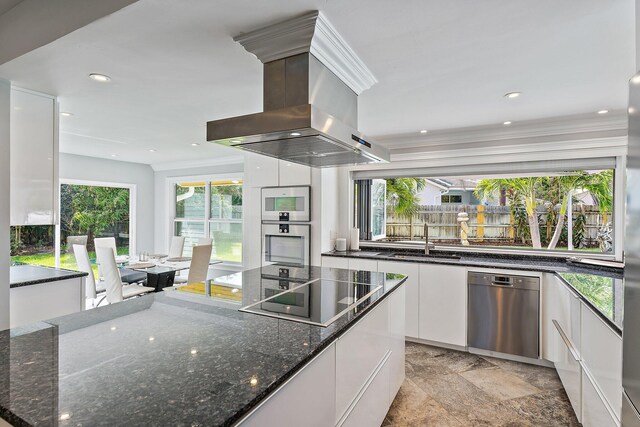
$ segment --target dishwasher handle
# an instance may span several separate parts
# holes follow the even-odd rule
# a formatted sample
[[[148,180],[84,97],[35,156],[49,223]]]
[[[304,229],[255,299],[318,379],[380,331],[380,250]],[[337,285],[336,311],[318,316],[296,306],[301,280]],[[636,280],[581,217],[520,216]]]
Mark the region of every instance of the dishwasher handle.
[[[500,282],[492,281],[489,283],[493,286],[506,287],[512,287],[515,285],[511,282]]]

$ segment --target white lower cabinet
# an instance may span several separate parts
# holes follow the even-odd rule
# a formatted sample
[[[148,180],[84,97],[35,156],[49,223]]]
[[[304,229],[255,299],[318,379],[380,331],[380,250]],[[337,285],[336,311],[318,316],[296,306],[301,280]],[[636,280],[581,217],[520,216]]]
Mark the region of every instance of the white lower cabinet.
[[[419,295],[419,264],[415,263],[406,263],[386,261],[378,261],[378,271],[382,272],[397,273],[408,276],[407,280],[404,285],[405,299],[405,331],[407,337],[419,338],[419,310],[420,306]]]
[[[582,423],[584,427],[617,427],[619,424],[612,416],[603,400],[598,393],[596,388],[584,371],[582,377]]]
[[[347,269],[349,268],[349,259],[347,258],[324,256],[322,258],[322,267],[336,268]]]
[[[317,427],[336,426],[380,426],[404,379],[405,374],[404,335],[404,316],[392,316],[393,312],[404,312],[405,295],[402,286],[372,309],[353,326],[286,383],[268,397],[260,406],[238,423],[243,427],[274,425],[285,427],[312,426]]]
[[[369,380],[372,374],[382,362],[390,348],[389,327],[389,305],[387,300],[379,304],[371,313],[366,316],[346,333],[336,341],[336,422],[342,419],[351,404]],[[388,390],[385,394],[388,400]]]
[[[278,390],[253,412],[239,424],[243,427],[264,426],[273,423],[283,427],[313,426],[322,427],[334,425],[335,403],[334,395],[335,391],[335,364],[335,343],[326,349],[288,382]]]
[[[378,261],[376,260],[367,259],[349,258],[348,261],[349,269],[353,270],[374,271],[378,272]]]
[[[581,351],[583,364],[590,373],[606,401],[618,419],[620,419],[622,403],[622,338],[615,332],[589,308],[583,302],[582,307],[582,318]]]
[[[405,345],[406,327],[405,316],[402,315],[406,301],[406,283],[389,297],[389,316],[390,356],[388,361],[390,373],[389,382],[389,406],[403,384],[405,377]]]
[[[579,422],[581,421],[582,409],[582,369],[580,363],[580,355],[558,322],[555,332],[557,354],[555,358],[555,367],[559,376]]]
[[[363,427],[380,426],[384,420],[389,407],[388,395],[390,376],[390,366],[389,359],[386,359],[381,365],[353,408],[347,415],[343,422],[337,425],[345,427]]]
[[[466,268],[462,267],[431,264],[420,264],[419,271],[420,288],[419,293],[419,338],[431,341],[465,347],[466,343],[467,297]]]

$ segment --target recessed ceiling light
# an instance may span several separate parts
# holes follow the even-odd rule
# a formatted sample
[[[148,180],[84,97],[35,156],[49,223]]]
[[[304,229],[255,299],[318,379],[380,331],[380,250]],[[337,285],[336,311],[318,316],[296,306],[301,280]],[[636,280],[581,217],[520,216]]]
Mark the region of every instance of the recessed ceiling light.
[[[61,112],[60,115],[63,116],[68,117],[73,116],[73,113],[67,112]]]
[[[523,93],[515,91],[517,92],[510,92],[505,94],[504,97],[509,99],[513,99],[519,97]]]
[[[300,136],[301,136],[301,133],[297,132],[294,132],[290,133],[290,135],[295,137]]]
[[[117,155],[115,154],[111,154],[111,157],[117,157]]]
[[[607,114],[609,111],[605,109],[601,110],[600,110],[596,113],[599,114]]]
[[[114,331],[118,328],[116,326],[112,326],[110,329],[112,331]]]
[[[502,123],[504,124],[502,125],[506,125],[507,126],[512,124],[512,122],[510,121],[506,121]]]
[[[158,150],[153,149],[149,149],[149,152],[153,153],[157,151]]]
[[[628,109],[628,113],[630,114],[634,114],[636,111],[636,109],[635,108],[630,106]]]
[[[103,74],[96,73],[92,73],[88,76],[92,79],[99,82],[107,82],[111,80],[112,79],[108,76]]]
[[[632,77],[630,81],[634,84],[640,84],[640,73],[639,73]]]
[[[426,134],[428,131],[425,129],[421,129],[423,130],[420,130],[421,135],[422,134]]]
[[[150,341],[154,341],[156,339],[152,336],[150,336],[148,340]]]
[[[195,147],[201,145],[198,143],[193,143],[190,145]]]

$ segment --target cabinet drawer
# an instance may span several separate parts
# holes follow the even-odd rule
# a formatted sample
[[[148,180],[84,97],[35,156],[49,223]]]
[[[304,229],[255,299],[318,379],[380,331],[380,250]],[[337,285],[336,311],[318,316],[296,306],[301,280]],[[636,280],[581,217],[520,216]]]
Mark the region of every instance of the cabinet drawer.
[[[388,300],[382,302],[336,342],[336,421],[341,418],[385,356],[389,348],[389,309]],[[389,392],[387,387],[384,393],[388,400]]]
[[[348,259],[349,263],[349,269],[353,270],[374,271],[374,272],[378,271],[378,261],[369,259],[361,259],[352,258]]]
[[[381,425],[384,420],[390,404],[388,397],[388,389],[390,372],[389,369],[389,360],[387,359],[368,386],[355,405],[341,424],[338,424],[343,427],[368,427]]]
[[[333,424],[335,415],[335,400],[333,396],[335,389],[335,345],[331,345],[290,380],[286,383],[245,419],[238,424],[244,427],[254,427],[263,426],[278,419],[278,426],[284,427],[311,426],[321,427]],[[286,416],[283,416],[283,408],[287,408]]]
[[[349,268],[349,260],[350,259],[346,258],[323,256],[322,259],[322,267],[336,268],[347,269]]]
[[[579,355],[575,348],[571,348],[573,345],[562,329],[558,322],[553,324],[556,328],[555,333],[556,342],[555,346],[558,350],[556,358],[555,367],[576,415],[579,421],[581,421],[582,411],[582,369],[579,360]]]
[[[581,302],[582,327],[581,332],[581,356],[583,364],[588,370],[618,419],[620,418],[622,402],[622,338],[611,329],[588,307]]]
[[[582,423],[584,427],[616,427],[619,425],[612,416],[592,383],[584,371],[582,374],[582,406],[583,410],[582,415]]]

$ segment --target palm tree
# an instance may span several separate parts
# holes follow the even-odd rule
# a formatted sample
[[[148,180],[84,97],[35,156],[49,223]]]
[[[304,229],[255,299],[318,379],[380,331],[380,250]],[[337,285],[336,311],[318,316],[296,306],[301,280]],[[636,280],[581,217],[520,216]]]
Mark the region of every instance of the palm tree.
[[[611,209],[613,201],[612,192],[613,172],[611,169],[590,175],[587,171],[576,171],[569,175],[549,177],[548,179],[556,183],[562,196],[556,224],[553,236],[549,243],[548,248],[550,250],[555,248],[561,235],[564,225],[568,204],[573,202],[569,198],[570,192],[574,190],[583,189],[588,191],[597,203],[600,211],[603,216]]]
[[[386,180],[386,188],[387,206],[393,210],[399,217],[411,218],[419,212],[420,200],[419,194],[426,186],[426,179],[422,178],[395,178]]]
[[[541,177],[523,177],[519,178],[484,179],[480,180],[474,192],[479,199],[498,197],[502,190],[510,191],[514,200],[524,204],[526,210],[532,243],[532,246],[537,249],[541,248],[540,232],[537,211],[537,201],[536,194],[541,182]]]

